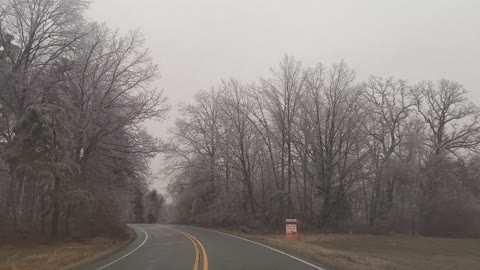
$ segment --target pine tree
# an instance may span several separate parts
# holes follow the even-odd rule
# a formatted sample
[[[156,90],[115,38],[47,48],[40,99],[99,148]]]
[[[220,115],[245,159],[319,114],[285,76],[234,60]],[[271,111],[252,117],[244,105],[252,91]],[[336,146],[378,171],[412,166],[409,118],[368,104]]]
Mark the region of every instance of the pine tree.
[[[64,112],[60,107],[46,103],[42,103],[31,107],[18,123],[14,130],[15,136],[12,141],[7,144],[4,151],[3,156],[9,166],[10,172],[14,182],[23,179],[30,181],[38,181],[45,191],[48,196],[49,206],[47,207],[47,214],[51,210],[51,237],[56,238],[58,234],[58,226],[62,204],[68,201],[72,195],[78,195],[78,192],[73,192],[72,179],[78,172],[78,166],[71,161],[71,135],[64,119]]]

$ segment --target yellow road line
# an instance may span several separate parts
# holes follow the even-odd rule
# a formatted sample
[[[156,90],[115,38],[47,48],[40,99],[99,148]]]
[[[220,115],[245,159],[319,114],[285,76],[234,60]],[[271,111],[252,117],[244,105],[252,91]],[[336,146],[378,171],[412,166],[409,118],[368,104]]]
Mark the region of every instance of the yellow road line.
[[[199,258],[199,250],[197,246],[197,244],[192,237],[188,234],[184,232],[178,230],[174,230],[180,233],[186,237],[191,240],[195,248],[195,253],[196,255],[194,264],[193,269],[194,270],[198,270],[200,256]],[[208,270],[208,268],[206,269]],[[203,247],[202,248],[203,250]]]
[[[196,256],[194,265],[193,270],[198,270],[199,262],[199,252],[197,244],[199,245],[202,251],[203,257],[203,270],[208,270],[208,256],[206,251],[203,245],[197,238],[190,234],[180,230],[174,229],[172,229],[180,233],[186,237],[191,240],[194,245],[196,252]]]
[[[202,250],[203,256],[203,270],[208,270],[208,257],[205,249],[202,243],[196,238],[192,235],[185,232],[185,234],[189,235],[191,237],[195,240],[197,241],[197,242],[200,246]]]

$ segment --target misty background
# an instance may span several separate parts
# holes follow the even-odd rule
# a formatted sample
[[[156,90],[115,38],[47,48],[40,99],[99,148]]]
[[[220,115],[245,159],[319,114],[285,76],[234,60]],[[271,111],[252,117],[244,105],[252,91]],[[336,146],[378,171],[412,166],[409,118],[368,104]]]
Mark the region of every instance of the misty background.
[[[0,0],[0,269],[36,269],[46,260],[48,269],[57,269],[95,256],[106,250],[116,252],[130,243],[138,253],[111,267],[167,265],[177,267],[176,255],[183,254],[186,239],[171,238],[158,223],[190,225],[219,229],[304,257],[332,269],[477,269],[480,264],[480,89],[477,64],[480,59],[480,1],[304,1],[243,1],[25,0]],[[238,268],[297,268],[271,257],[247,260],[261,250],[244,252],[244,248],[192,228],[185,234],[197,248],[194,269],[202,260],[206,270],[207,253],[199,239],[205,242],[213,265],[231,265]],[[140,246],[167,247],[163,258]],[[93,263],[92,267],[114,260],[101,268],[115,264],[120,253]],[[284,226],[287,219],[301,219],[300,231]],[[216,260],[227,248],[231,253],[226,261]]]
[[[190,102],[195,92],[201,89],[206,90],[215,85],[222,79],[233,77],[241,81],[249,82],[268,74],[269,68],[276,65],[285,54],[291,55],[309,65],[320,62],[328,66],[343,59],[351,67],[355,69],[359,80],[365,80],[371,75],[392,76],[413,83],[423,80],[437,80],[443,78],[460,82],[468,90],[471,101],[480,105],[480,83],[478,79],[478,65],[480,58],[480,20],[478,16],[480,1],[470,0],[456,1],[434,0],[412,1],[353,0],[343,1],[288,1],[282,0],[270,1],[182,0],[168,1],[146,0],[94,0],[86,16],[115,28],[120,28],[122,32],[138,29],[143,33],[155,62],[159,64],[161,79],[157,81],[157,88],[163,90],[173,108],[167,120],[160,122],[147,122],[147,127],[153,135],[165,138],[176,114],[176,104]],[[162,169],[162,159],[158,155],[151,165],[153,173]],[[165,193],[166,181],[159,180],[153,185]]]

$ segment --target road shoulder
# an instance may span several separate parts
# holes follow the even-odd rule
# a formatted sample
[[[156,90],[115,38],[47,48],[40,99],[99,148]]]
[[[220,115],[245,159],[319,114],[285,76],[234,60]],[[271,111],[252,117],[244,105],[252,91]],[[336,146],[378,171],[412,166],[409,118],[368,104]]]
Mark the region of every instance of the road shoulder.
[[[225,228],[215,228],[214,230],[248,239],[280,250],[302,258],[306,258],[327,269],[366,270],[399,269],[397,270],[418,269],[432,270],[437,269],[460,269],[477,270],[480,263],[480,239],[443,238],[437,237],[423,237],[407,235],[370,235],[348,234],[322,234],[318,233],[303,235],[301,240],[291,239],[285,239],[285,235],[277,234],[264,234],[242,233],[237,230]]]
[[[127,227],[128,239],[119,243],[118,244],[100,252],[90,257],[77,262],[71,264],[60,269],[61,270],[73,270],[78,269],[84,266],[94,263],[110,256],[117,253],[126,248],[134,242],[138,237],[138,235],[135,230],[128,226]]]
[[[28,269],[47,270],[51,269],[70,270],[77,269],[83,265],[91,263],[118,252],[130,244],[136,237],[135,232],[130,228],[127,229],[128,237],[121,240],[103,237],[90,238],[79,241],[68,241],[64,240],[52,241],[25,239],[12,239],[5,241],[0,244],[0,269],[9,269],[24,270]]]

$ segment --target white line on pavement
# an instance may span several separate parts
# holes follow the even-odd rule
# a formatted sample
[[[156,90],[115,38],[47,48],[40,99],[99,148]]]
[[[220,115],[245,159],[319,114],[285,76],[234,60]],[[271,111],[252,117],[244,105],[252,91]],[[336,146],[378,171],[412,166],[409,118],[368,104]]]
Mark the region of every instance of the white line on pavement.
[[[138,227],[145,235],[145,238],[143,242],[138,246],[134,249],[128,253],[117,259],[97,269],[98,270],[104,269],[105,268],[115,263],[128,256],[137,250],[145,244],[148,238],[148,235],[142,228]]]
[[[207,229],[198,227],[194,227],[192,228],[197,228],[208,231],[214,232],[232,237],[246,241],[269,249],[284,255],[301,262],[314,268],[318,270],[327,270],[306,261],[294,256],[287,253],[271,247],[254,241],[240,237],[226,233],[225,233],[218,231]]]

